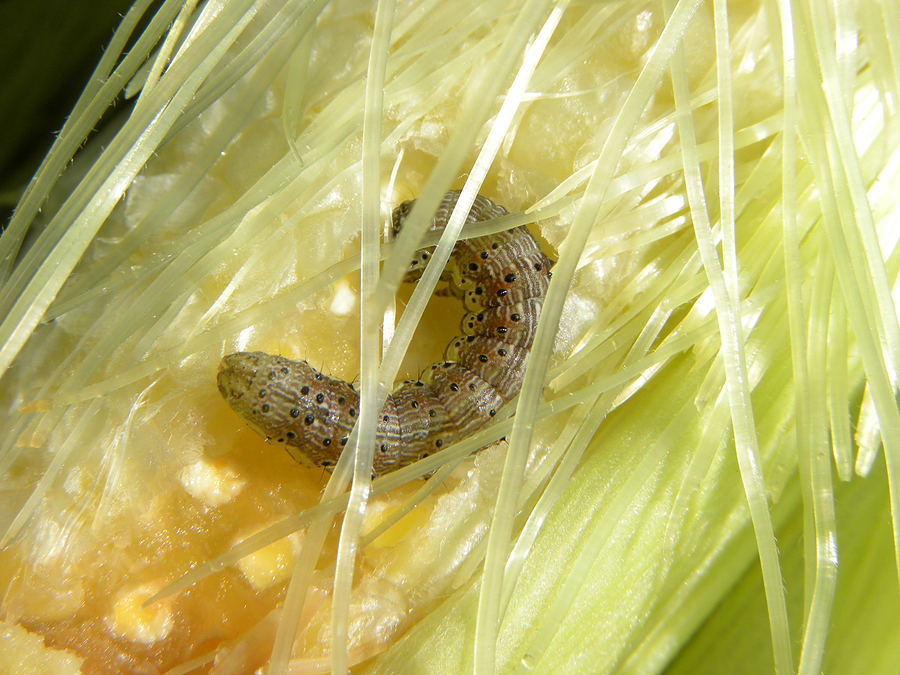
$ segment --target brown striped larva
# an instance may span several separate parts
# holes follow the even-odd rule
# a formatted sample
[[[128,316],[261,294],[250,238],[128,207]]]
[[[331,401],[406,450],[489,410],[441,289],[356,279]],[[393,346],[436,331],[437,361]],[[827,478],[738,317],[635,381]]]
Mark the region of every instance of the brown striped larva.
[[[502,233],[458,242],[442,276],[452,293],[463,300],[467,313],[462,322],[463,335],[454,339],[447,348],[444,361],[431,365],[419,380],[406,380],[387,397],[378,426],[373,472],[375,476],[390,472],[449,446],[477,431],[519,392],[550,276],[550,262],[524,225]],[[218,388],[231,407],[264,437],[284,443],[293,457],[303,464],[329,468],[334,467],[353,427],[359,410],[359,395],[350,383],[328,377],[302,361],[294,361],[261,352],[240,352],[223,357],[218,373]],[[506,209],[479,195],[469,212],[467,224],[506,215]],[[443,229],[460,194],[457,190],[446,194],[433,219],[432,229]],[[430,255],[430,249],[421,249],[412,262],[406,280],[418,280]],[[398,232],[414,202],[404,202],[393,211],[393,229]]]

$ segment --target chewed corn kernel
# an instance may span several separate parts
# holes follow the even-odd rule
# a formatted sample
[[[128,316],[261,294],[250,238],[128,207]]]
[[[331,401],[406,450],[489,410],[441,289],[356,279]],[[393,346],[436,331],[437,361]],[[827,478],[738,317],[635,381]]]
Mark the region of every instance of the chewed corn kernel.
[[[170,601],[163,600],[142,608],[144,602],[160,589],[154,584],[146,584],[117,595],[111,612],[104,620],[110,630],[130,641],[145,644],[156,642],[168,636],[174,626],[174,620]]]
[[[294,547],[290,538],[284,538],[240,559],[235,566],[256,591],[262,590],[280,582],[287,580],[290,576],[294,558]]]
[[[220,466],[205,459],[201,460],[184,467],[180,474],[180,480],[185,490],[193,497],[210,506],[220,506],[230,501],[240,493],[246,485],[246,480],[240,478],[237,473],[227,466]]]

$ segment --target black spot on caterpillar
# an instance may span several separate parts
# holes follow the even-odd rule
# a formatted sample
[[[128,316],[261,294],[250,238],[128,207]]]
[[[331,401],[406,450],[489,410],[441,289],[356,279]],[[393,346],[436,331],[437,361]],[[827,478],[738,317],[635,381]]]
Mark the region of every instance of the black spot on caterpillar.
[[[458,242],[441,277],[454,295],[462,299],[468,312],[460,325],[464,334],[452,340],[445,353],[445,361],[431,365],[419,380],[406,380],[387,397],[378,425],[373,475],[377,476],[401,468],[471,435],[486,423],[519,392],[550,277],[550,262],[524,225],[502,233]],[[223,357],[218,373],[218,388],[230,406],[264,437],[284,443],[293,457],[301,463],[330,469],[335,465],[355,423],[359,406],[359,395],[350,383],[325,376],[306,363],[259,352],[240,352]],[[479,194],[468,215],[467,224],[506,215],[507,210]],[[460,194],[457,190],[446,194],[433,219],[432,230],[443,229]],[[418,281],[433,249],[418,250],[405,279]],[[414,202],[401,203],[392,214],[394,232],[399,231]]]

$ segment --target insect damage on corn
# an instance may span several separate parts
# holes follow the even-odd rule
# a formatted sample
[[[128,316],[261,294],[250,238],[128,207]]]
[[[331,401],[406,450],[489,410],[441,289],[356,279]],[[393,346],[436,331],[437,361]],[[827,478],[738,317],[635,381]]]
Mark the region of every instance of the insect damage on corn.
[[[522,226],[501,233],[457,242],[441,278],[449,283],[450,293],[463,300],[466,312],[461,325],[464,334],[452,340],[445,353],[445,360],[431,365],[419,380],[405,380],[386,399],[377,427],[373,475],[378,476],[400,468],[445,448],[477,431],[519,392],[550,277],[550,263],[527,228]],[[350,383],[323,375],[304,361],[295,361],[262,352],[240,352],[223,357],[218,373],[218,388],[231,407],[263,436],[284,444],[295,459],[307,466],[334,467],[356,421],[359,408],[359,394]],[[472,223],[507,215],[507,210],[479,194],[475,200],[465,222]],[[460,194],[456,191],[447,192],[434,217],[431,229],[443,230]],[[406,281],[418,281],[434,249],[419,249],[406,275]],[[392,218],[394,233],[399,231],[414,202],[408,200],[395,208]]]

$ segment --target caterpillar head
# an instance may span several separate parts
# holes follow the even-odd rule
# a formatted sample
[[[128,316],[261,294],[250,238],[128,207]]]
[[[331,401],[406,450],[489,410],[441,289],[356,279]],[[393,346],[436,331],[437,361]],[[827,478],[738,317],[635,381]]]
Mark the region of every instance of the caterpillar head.
[[[255,430],[267,439],[285,445],[294,458],[304,464],[329,468],[335,465],[355,422],[359,403],[358,393],[348,383],[325,376],[304,361],[296,361],[260,352],[241,352],[225,356],[220,363],[217,380],[220,392],[231,407]]]

